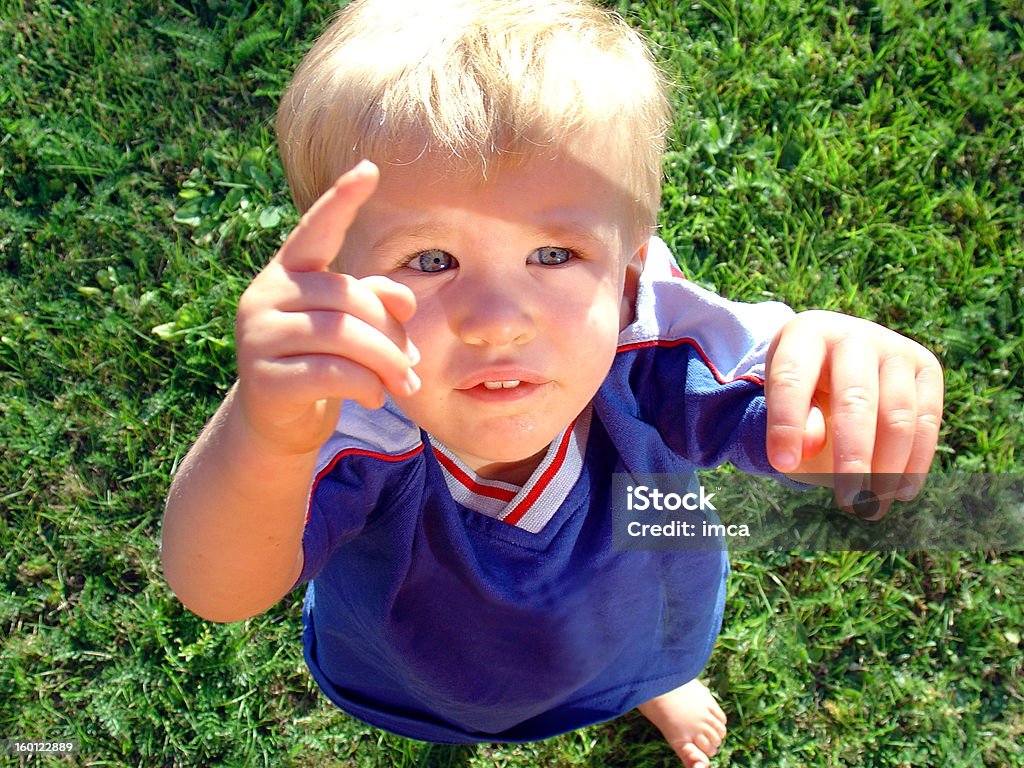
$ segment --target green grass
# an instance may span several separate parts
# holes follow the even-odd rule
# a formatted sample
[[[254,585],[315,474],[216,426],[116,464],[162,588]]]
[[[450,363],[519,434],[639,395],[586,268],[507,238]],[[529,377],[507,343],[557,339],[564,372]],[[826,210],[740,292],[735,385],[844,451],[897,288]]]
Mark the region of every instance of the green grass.
[[[183,611],[162,582],[156,549],[169,476],[233,379],[232,318],[237,297],[295,220],[269,130],[277,95],[329,12],[328,3],[219,1],[149,2],[0,1],[0,737],[79,738],[84,765],[478,766],[670,766],[673,760],[650,727],[635,715],[536,745],[441,748],[385,735],[340,715],[318,695],[301,662],[298,593],[258,619],[231,626],[210,625]],[[948,405],[937,469],[995,473],[1022,471],[1024,352],[1024,8],[1018,0],[985,3],[656,1],[618,5],[653,40],[663,64],[679,84],[677,121],[666,167],[663,235],[694,279],[732,297],[835,309],[869,317],[920,340],[942,358]],[[724,629],[707,675],[733,722],[719,766],[1021,766],[1024,737],[1024,556],[1019,553],[768,553],[736,556]]]

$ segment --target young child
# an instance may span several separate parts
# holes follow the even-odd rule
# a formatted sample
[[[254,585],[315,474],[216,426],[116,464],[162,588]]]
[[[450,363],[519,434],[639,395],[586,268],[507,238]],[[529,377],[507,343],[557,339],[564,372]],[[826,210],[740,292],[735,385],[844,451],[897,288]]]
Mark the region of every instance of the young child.
[[[867,472],[879,473],[870,490],[880,499],[912,498],[935,450],[942,397],[941,373],[934,357],[910,340],[868,322],[821,311],[796,315],[778,303],[747,305],[727,301],[685,282],[654,230],[659,203],[660,163],[669,116],[663,83],[642,40],[617,17],[582,0],[359,0],[346,7],[304,60],[282,102],[277,120],[281,152],[302,221],[240,299],[237,318],[238,382],[182,463],[168,496],[162,551],[167,580],[189,609],[213,621],[234,621],[260,613],[300,583],[307,583],[304,642],[309,668],[328,698],[355,717],[410,738],[444,742],[536,740],[640,708],[689,767],[707,765],[725,733],[725,716],[698,678],[720,629],[728,566],[723,552],[622,552],[611,544],[611,484],[614,473],[673,473],[680,477],[727,460],[749,473],[842,472],[836,499],[849,510]]]

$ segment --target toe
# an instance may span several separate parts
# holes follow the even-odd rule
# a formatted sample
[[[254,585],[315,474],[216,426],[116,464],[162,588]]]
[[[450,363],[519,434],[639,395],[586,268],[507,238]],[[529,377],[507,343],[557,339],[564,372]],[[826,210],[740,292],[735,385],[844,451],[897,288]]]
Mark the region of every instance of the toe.
[[[709,722],[709,726],[719,738],[719,741],[725,738],[727,731],[726,721],[724,719],[712,718]]]
[[[721,743],[721,739],[717,738],[717,735],[711,732],[706,732],[698,735],[694,738],[693,743],[701,752],[708,756],[715,756]]]
[[[712,698],[709,709],[715,719],[719,721],[724,727],[727,723],[727,716],[718,703]]]
[[[686,743],[679,745],[673,745],[677,754],[687,768],[710,768],[710,758],[693,743]]]

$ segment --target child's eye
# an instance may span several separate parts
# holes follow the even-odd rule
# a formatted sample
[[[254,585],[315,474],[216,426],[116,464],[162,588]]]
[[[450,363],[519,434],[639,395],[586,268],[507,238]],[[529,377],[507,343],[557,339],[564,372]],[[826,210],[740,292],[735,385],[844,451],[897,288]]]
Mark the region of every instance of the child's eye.
[[[537,249],[528,259],[528,263],[538,263],[544,265],[559,265],[568,262],[574,255],[573,251],[567,248],[550,246],[546,246]]]
[[[452,255],[439,249],[429,249],[413,256],[406,266],[419,271],[428,272],[437,272],[444,271],[456,266],[458,263]]]

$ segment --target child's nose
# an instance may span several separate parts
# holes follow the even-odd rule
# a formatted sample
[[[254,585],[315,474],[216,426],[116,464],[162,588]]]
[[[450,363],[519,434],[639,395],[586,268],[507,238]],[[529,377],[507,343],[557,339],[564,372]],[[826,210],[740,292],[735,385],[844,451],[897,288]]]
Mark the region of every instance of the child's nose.
[[[459,319],[458,333],[466,344],[495,346],[520,345],[532,340],[536,334],[534,314],[529,305],[517,292],[514,286],[508,285],[503,286],[496,282],[484,290],[480,285],[471,289],[466,285],[462,315]]]

